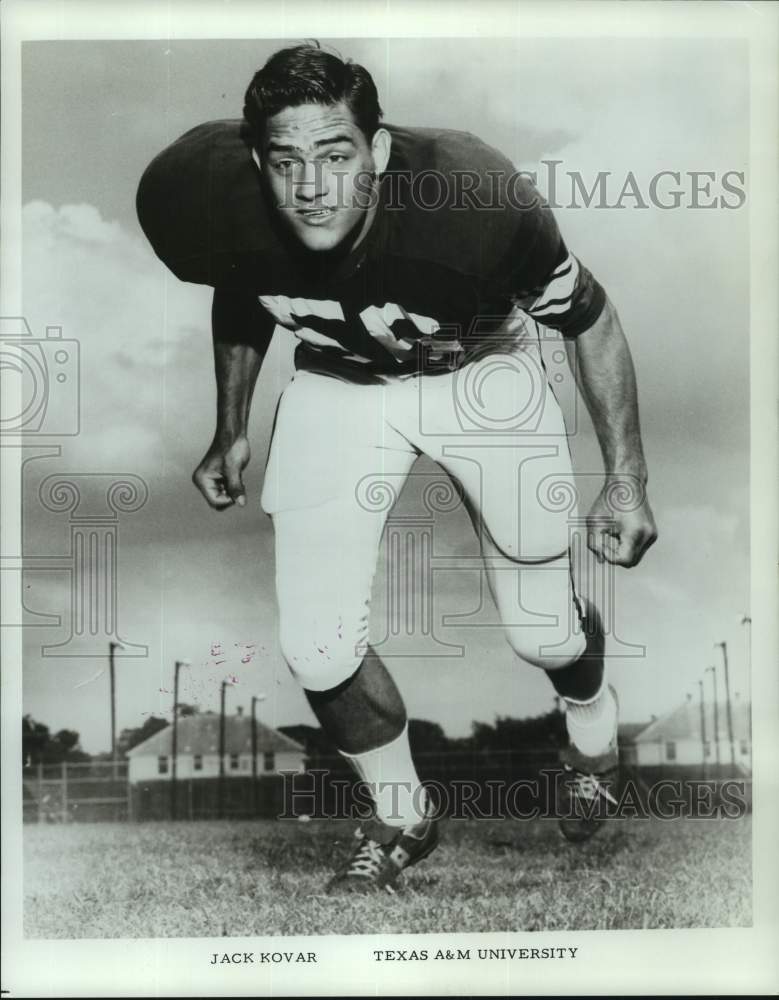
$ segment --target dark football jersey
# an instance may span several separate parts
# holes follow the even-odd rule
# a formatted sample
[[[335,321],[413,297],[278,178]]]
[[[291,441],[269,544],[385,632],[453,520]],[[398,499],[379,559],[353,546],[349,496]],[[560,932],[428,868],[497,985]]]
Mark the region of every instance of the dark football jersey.
[[[244,311],[265,338],[278,323],[299,338],[295,366],[362,382],[382,381],[386,376],[444,372],[487,353],[510,351],[523,334],[525,316],[574,338],[593,324],[605,305],[605,292],[585,267],[566,249],[551,211],[531,184],[504,156],[467,132],[386,126],[392,138],[391,159],[379,185],[377,212],[367,236],[347,255],[319,254],[295,246],[272,210],[238,119],[205,123],[188,132],[154,158],[141,179],[137,200],[139,221],[159,258],[182,280],[213,285],[216,301],[252,304]]]

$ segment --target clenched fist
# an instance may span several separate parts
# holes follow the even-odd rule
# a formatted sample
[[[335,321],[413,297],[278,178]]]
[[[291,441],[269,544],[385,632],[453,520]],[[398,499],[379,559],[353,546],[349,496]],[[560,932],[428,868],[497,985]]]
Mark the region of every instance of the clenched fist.
[[[245,506],[246,501],[242,473],[250,459],[250,450],[248,441],[245,435],[240,435],[227,441],[214,440],[192,477],[193,482],[213,509],[222,510],[234,505]]]
[[[600,562],[604,561],[626,567],[636,566],[650,546],[656,541],[658,533],[643,485],[634,476],[614,476],[606,483],[591,509],[587,519],[587,543]]]

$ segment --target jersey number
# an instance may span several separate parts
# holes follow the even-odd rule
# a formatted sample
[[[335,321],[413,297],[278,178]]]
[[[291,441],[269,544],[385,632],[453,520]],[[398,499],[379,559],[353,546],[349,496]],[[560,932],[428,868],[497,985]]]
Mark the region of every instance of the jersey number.
[[[337,321],[346,322],[341,304],[333,300],[316,300],[278,296],[259,296],[260,304],[283,326],[295,333],[299,338],[317,346],[344,349],[343,345],[330,336],[302,324],[298,319],[304,317],[316,317],[329,322]],[[360,312],[359,317],[367,333],[380,343],[398,362],[406,361],[418,338],[405,336],[398,337],[392,330],[392,324],[397,322],[413,326],[414,330],[424,337],[432,337],[439,329],[439,323],[431,318],[407,311],[395,303],[386,303],[382,308],[372,304]]]

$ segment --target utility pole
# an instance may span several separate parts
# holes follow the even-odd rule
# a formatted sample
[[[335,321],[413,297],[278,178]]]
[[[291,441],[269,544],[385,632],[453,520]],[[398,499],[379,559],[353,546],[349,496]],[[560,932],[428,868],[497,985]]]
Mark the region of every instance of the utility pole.
[[[734,777],[736,764],[733,730],[731,702],[729,684],[729,671],[728,666],[727,643],[724,641],[717,644],[722,650],[724,664],[725,680],[726,706],[728,733],[731,761]]]
[[[109,641],[109,648],[110,691],[110,714],[111,748],[112,772],[113,779],[116,779],[117,765],[116,724],[116,705],[115,682],[115,651],[119,644],[114,641]]]
[[[219,746],[219,767],[218,790],[218,818],[224,818],[224,793],[225,771],[224,761],[225,749],[225,708],[227,681],[222,681],[221,685],[220,700]]]
[[[716,760],[718,773],[720,766],[719,728],[717,692],[717,687],[716,666],[713,665],[706,668],[706,672],[712,672],[713,677],[714,699],[714,739],[716,751]]]
[[[700,700],[700,713],[701,731],[702,753],[702,778],[705,779],[706,773],[706,736],[705,713],[704,690],[704,685],[702,680],[698,680]]]
[[[256,707],[258,703],[265,700],[267,696],[263,694],[259,696],[253,696],[251,700],[251,726],[252,784],[252,815],[256,817],[257,809],[257,785],[258,771],[257,764],[258,742]]]
[[[741,616],[741,625],[747,627],[747,654],[748,676],[747,722],[750,753],[750,766],[751,768],[752,738],[752,704],[751,700],[752,684],[752,653],[751,632],[752,620],[750,616],[746,613]]]
[[[181,667],[189,664],[185,661],[176,661],[174,671],[174,695],[172,725],[170,798],[170,818],[174,821],[177,817],[177,741],[178,729],[179,673]]]
[[[251,703],[251,763],[252,785],[252,817],[255,818],[257,811],[257,727],[256,708],[258,701],[257,696],[252,696]]]

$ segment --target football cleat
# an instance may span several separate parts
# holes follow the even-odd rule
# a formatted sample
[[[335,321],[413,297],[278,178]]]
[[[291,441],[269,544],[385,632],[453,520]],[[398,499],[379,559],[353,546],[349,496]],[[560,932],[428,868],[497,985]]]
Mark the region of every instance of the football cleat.
[[[370,892],[381,890],[394,895],[396,884],[403,870],[426,858],[438,844],[437,820],[429,804],[425,819],[416,824],[400,828],[386,824],[374,817],[356,830],[355,835],[356,843],[347,864],[329,881],[327,892]]]
[[[560,758],[563,768],[562,783],[558,786],[557,809],[559,827],[564,837],[571,842],[580,843],[590,839],[601,827],[610,814],[610,807],[617,807],[617,801],[614,794],[618,778],[619,762],[617,735],[617,716],[608,748],[601,755],[591,756],[583,754],[572,743],[560,751]],[[615,690],[609,685],[609,691],[618,709],[618,700]]]

